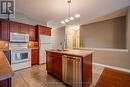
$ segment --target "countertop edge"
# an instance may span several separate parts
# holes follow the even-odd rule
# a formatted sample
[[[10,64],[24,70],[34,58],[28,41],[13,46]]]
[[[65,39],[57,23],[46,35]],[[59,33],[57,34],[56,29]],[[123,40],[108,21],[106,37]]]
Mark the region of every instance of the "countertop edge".
[[[5,68],[7,68],[2,70],[4,71],[1,70],[0,72],[3,72],[1,73],[0,74],[0,81],[3,80],[5,80],[12,77],[13,75],[14,74],[12,69],[3,51],[1,51],[0,53],[1,57],[0,55],[1,59],[0,57],[2,64],[1,63],[0,67]]]
[[[84,50],[74,50],[62,51],[50,50],[46,50],[46,52],[50,52],[59,53],[65,55],[69,55],[81,57],[85,57],[89,55],[94,53],[94,51],[85,51],[83,52],[86,52],[86,54],[80,55],[82,54],[71,53],[71,51],[82,51]],[[89,53],[87,53],[87,52],[88,52]]]

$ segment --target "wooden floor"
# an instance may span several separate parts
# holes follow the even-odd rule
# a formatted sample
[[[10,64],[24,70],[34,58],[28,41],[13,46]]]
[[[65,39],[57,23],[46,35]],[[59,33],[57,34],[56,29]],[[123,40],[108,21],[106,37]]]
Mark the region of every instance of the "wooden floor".
[[[130,87],[130,73],[128,73],[120,71],[107,68],[105,68],[102,73],[96,85],[96,87]]]

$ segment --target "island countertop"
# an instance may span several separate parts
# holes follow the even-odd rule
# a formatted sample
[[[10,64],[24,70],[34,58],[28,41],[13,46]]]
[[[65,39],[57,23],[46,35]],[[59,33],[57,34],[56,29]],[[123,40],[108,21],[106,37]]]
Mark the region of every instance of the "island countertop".
[[[60,53],[64,55],[70,55],[82,57],[85,57],[93,53],[94,51],[80,50],[70,50],[70,49],[62,51],[55,50],[51,49],[53,50],[46,50],[46,52],[51,52]]]
[[[6,57],[3,52],[4,51],[0,51],[0,81],[3,80],[7,79],[12,77],[13,73],[12,69]]]

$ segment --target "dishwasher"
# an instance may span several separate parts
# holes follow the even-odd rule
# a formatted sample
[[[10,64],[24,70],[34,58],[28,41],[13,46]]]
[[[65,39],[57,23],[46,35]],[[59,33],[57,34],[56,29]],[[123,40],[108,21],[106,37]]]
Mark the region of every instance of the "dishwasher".
[[[67,55],[63,55],[62,58],[62,76],[63,74],[62,78],[63,82],[69,85],[69,86],[76,87],[82,87],[82,68],[81,61],[81,57],[71,56]]]

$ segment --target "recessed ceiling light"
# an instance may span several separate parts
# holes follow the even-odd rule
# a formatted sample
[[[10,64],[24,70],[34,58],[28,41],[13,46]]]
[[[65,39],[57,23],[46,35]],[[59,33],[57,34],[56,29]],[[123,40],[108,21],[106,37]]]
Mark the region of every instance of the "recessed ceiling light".
[[[74,20],[74,17],[71,17],[68,19],[73,20]]]
[[[65,19],[65,22],[69,22],[69,19]]]
[[[66,21],[61,21],[61,24],[64,24],[65,22]]]
[[[80,14],[76,14],[75,17],[78,18],[80,17]]]
[[[80,29],[80,25],[75,25],[77,26],[73,26],[72,29],[74,29],[76,31]]]

